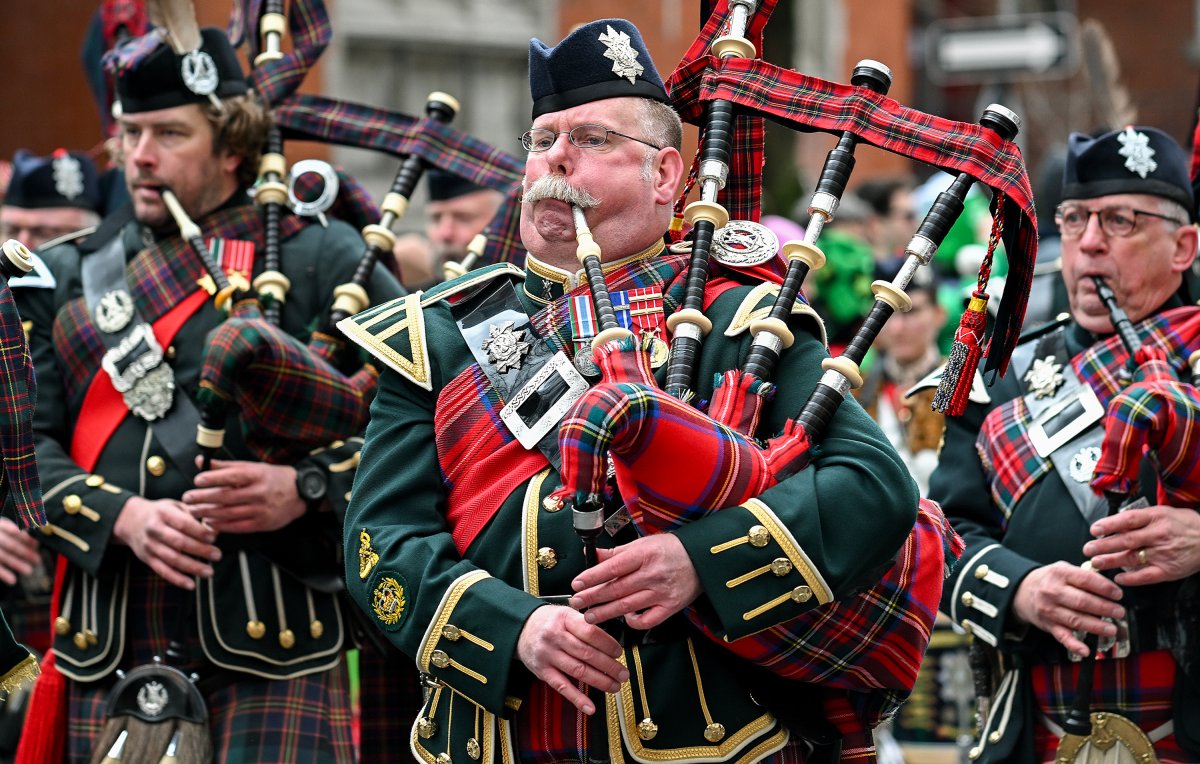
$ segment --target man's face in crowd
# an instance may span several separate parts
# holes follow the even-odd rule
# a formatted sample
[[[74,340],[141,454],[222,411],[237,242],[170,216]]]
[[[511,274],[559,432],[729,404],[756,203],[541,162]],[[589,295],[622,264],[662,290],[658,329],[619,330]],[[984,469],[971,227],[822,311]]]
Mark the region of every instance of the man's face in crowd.
[[[121,116],[122,146],[127,185],[138,221],[152,228],[159,228],[173,223],[161,197],[162,188],[170,188],[193,219],[203,216],[225,201],[237,189],[236,172],[240,159],[214,147],[213,129],[197,104],[187,104],[182,106]]]
[[[1134,215],[1134,228],[1128,236],[1112,236],[1103,230],[1099,214],[1088,213],[1119,207],[1161,214],[1159,197],[1141,194],[1117,194],[1082,200],[1064,200],[1062,208],[1087,215],[1086,228],[1077,236],[1062,235],[1062,273],[1073,317],[1084,328],[1096,333],[1111,333],[1113,329],[1108,312],[1099,298],[1092,276],[1102,276],[1114,291],[1117,303],[1133,321],[1141,320],[1164,303],[1179,287],[1182,272],[1188,268],[1196,255],[1197,231],[1193,225],[1184,225],[1143,214]]]
[[[436,262],[461,261],[466,253],[466,248],[475,235],[482,231],[495,214],[503,197],[498,191],[480,190],[449,199],[429,202],[426,208],[426,232],[434,251]]]
[[[911,191],[905,187],[892,192],[887,216],[880,221],[880,235],[879,248],[886,254],[895,255],[901,253],[916,231],[917,224],[915,206]]]
[[[610,98],[539,116],[532,126],[561,133],[548,151],[527,154],[524,190],[544,175],[560,175],[568,184],[589,194],[600,202],[596,207],[585,211],[587,222],[606,259],[631,255],[651,245],[665,230],[667,222],[658,215],[658,206],[672,204],[683,165],[675,149],[658,150],[639,142],[611,134],[606,144],[597,148],[581,148],[572,144],[565,133],[580,125],[595,124],[639,138],[645,138],[636,118],[639,98]],[[556,266],[572,271],[577,270],[575,229],[570,205],[553,198],[521,205],[521,236],[526,247],[540,258]]]
[[[35,249],[48,241],[93,225],[98,221],[98,215],[90,210],[70,207],[56,207],[31,209],[3,205],[0,209],[0,240],[15,239],[30,249]]]
[[[884,326],[880,336],[881,344],[885,346],[889,355],[901,364],[913,363],[923,358],[936,343],[939,332],[947,320],[946,311],[926,289],[916,289],[911,292],[912,308],[906,312],[896,311]]]

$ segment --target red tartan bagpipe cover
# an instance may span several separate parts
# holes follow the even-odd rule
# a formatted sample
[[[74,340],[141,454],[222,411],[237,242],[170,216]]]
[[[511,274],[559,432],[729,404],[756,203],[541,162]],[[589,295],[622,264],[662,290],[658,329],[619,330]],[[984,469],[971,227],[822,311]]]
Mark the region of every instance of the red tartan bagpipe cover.
[[[605,381],[589,389],[568,413],[560,427],[563,487],[555,495],[581,503],[606,493],[607,457],[611,456],[618,490],[640,534],[669,531],[713,511],[739,505],[808,465],[811,445],[802,427],[790,420],[782,433],[760,448],[745,435],[656,388],[646,354],[629,338],[605,344],[594,353]],[[960,557],[964,546],[935,503],[921,500],[915,524],[893,564],[880,581],[856,595],[826,605],[751,636],[731,642],[709,630],[690,609],[686,616],[715,643],[781,677],[847,690],[884,692],[883,712],[904,700],[913,687],[935,620],[948,561]],[[767,394],[767,386],[751,383],[739,372],[728,372],[718,387],[737,386],[741,395],[728,396],[726,400],[748,400]],[[676,466],[685,447],[690,468],[682,476]]]
[[[1159,479],[1157,494],[1157,503],[1178,507],[1200,507],[1200,394],[1195,385],[1181,381],[1162,347],[1145,345],[1133,355],[1137,366],[1132,383],[1113,398],[1106,408],[1105,429],[1100,455],[1091,485],[1097,493],[1112,492],[1127,495],[1136,489],[1143,457],[1149,453],[1155,461]],[[1183,339],[1183,347],[1195,347],[1200,340],[1200,309],[1183,308],[1194,315],[1175,328]]]

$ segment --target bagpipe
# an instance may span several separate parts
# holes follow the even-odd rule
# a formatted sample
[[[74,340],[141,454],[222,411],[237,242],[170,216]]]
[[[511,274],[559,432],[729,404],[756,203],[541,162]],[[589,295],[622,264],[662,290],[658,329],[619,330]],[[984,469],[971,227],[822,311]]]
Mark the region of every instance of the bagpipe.
[[[1106,344],[1120,346],[1128,356],[1119,376],[1125,384],[1106,406],[1104,435],[1090,485],[1096,494],[1106,497],[1109,515],[1146,502],[1125,504],[1137,492],[1143,457],[1154,458],[1158,482],[1156,502],[1177,507],[1200,506],[1200,476],[1196,463],[1196,434],[1200,425],[1200,348],[1190,353],[1185,364],[1189,370],[1185,382],[1162,347],[1144,344],[1135,326],[1117,302],[1112,289],[1100,276],[1091,277],[1116,331]],[[1092,691],[1099,641],[1098,634],[1088,634],[1084,641],[1089,653],[1081,662],[1073,702],[1062,724],[1065,734],[1058,747],[1056,761],[1083,764],[1115,760],[1157,763],[1152,742],[1137,724],[1116,713],[1091,711]],[[1200,310],[1183,308],[1193,315],[1174,327],[1186,348],[1200,342]],[[1144,564],[1144,552],[1139,551],[1139,561]]]
[[[1005,107],[990,105],[977,126],[955,123],[908,109],[885,97],[891,74],[876,62],[861,62],[847,87],[785,70],[754,58],[755,44],[747,37],[759,35],[775,2],[719,2],[703,31],[667,84],[674,104],[686,120],[708,113],[692,175],[702,184],[701,199],[684,211],[694,238],[683,308],[667,320],[673,335],[666,385],[659,390],[640,342],[613,332],[598,268],[587,265],[596,255],[577,209],[581,259],[591,287],[601,330],[592,347],[602,380],[571,408],[560,427],[563,484],[554,497],[573,505],[586,549],[613,492],[608,475],[640,534],[669,531],[709,513],[745,502],[805,467],[849,388],[861,384],[858,365],[888,316],[912,305],[903,290],[917,268],[928,262],[963,207],[963,198],[976,179],[993,188],[995,218],[989,256],[1003,238],[1014,273],[988,347],[989,368],[1003,372],[1018,333],[1036,250],[1029,183],[1013,140],[1020,123]],[[875,306],[844,354],[824,362],[825,372],[808,402],[782,432],[761,445],[755,438],[763,407],[772,394],[771,370],[793,338],[786,324],[806,273],[824,262],[817,240],[849,178],[855,144],[863,142],[958,171],[954,183],[939,197],[907,247],[907,258],[894,282],[875,282]],[[730,641],[710,630],[693,610],[684,610],[691,622],[716,644],[782,677],[856,691],[881,691],[881,717],[911,690],[934,622],[946,569],[964,548],[935,503],[921,501],[915,526],[886,574],[865,591],[823,605],[751,637]],[[812,201],[813,220],[803,240],[783,244],[788,270],[770,315],[750,325],[755,338],[745,365],[719,377],[706,413],[690,405],[694,363],[710,324],[701,310],[712,233],[732,215],[714,197],[724,187],[730,209],[757,216],[762,115],[806,131],[823,130],[840,136],[826,161]],[[982,354],[983,336],[973,326],[963,331],[961,375],[968,386]],[[879,627],[870,639],[829,640],[830,625],[867,622]],[[703,481],[680,480],[669,468],[686,449],[690,473],[712,476]],[[986,302],[986,267],[976,294],[980,314]],[[750,174],[750,179],[729,176],[732,163]]]

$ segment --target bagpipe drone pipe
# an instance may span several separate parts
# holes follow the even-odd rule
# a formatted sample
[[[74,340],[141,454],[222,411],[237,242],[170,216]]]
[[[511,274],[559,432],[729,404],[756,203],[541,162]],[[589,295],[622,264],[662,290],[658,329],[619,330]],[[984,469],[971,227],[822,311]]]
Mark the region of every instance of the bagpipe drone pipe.
[[[827,161],[811,207],[821,221],[803,241],[784,244],[791,272],[770,317],[751,325],[756,344],[746,367],[728,372],[718,381],[707,414],[689,406],[693,351],[673,352],[667,391],[657,389],[645,354],[631,338],[598,343],[594,350],[603,380],[571,409],[560,428],[563,486],[555,495],[586,513],[596,513],[611,491],[606,480],[609,457],[615,468],[615,484],[640,533],[664,532],[713,511],[740,504],[808,464],[812,447],[850,386],[859,382],[857,366],[887,315],[910,306],[903,289],[916,267],[927,262],[962,208],[962,200],[973,181],[981,180],[994,191],[993,250],[1004,236],[1013,273],[988,350],[989,367],[1003,372],[1018,332],[1036,248],[1029,183],[1012,138],[1017,130],[1016,116],[1002,107],[990,107],[979,125],[951,122],[903,107],[885,97],[885,68],[865,62],[855,72],[855,85],[838,85],[784,70],[741,53],[755,50],[751,42],[713,44],[727,9],[755,5],[735,0],[721,4],[669,82],[676,107],[687,118],[716,114],[717,129],[704,124],[697,177],[725,187],[728,207],[756,217],[758,178],[724,178],[731,160],[750,172],[762,162],[744,159],[743,152],[754,152],[755,122],[763,114],[800,129],[835,132],[841,139]],[[790,339],[784,321],[799,290],[802,272],[823,261],[815,240],[835,208],[829,196],[844,189],[854,145],[861,141],[956,171],[956,181],[936,202],[908,247],[908,261],[894,283],[876,282],[876,304],[860,335],[841,358],[826,360],[826,375],[803,411],[763,448],[752,438],[772,383],[765,377]],[[916,525],[884,579],[861,593],[825,604],[761,633],[729,642],[722,635],[706,632],[715,643],[784,677],[854,690],[882,690],[901,700],[912,687],[936,613],[946,566],[961,552],[962,544],[933,502],[921,502]],[[668,323],[676,339],[698,347],[708,328],[698,310]],[[725,209],[704,197],[697,213],[687,214],[701,234],[693,243],[694,253],[708,227],[725,219]],[[830,625],[867,622],[879,625],[873,641],[828,639]],[[686,450],[690,474],[712,475],[704,481],[688,481],[663,468]],[[764,2],[745,27],[749,37],[759,34],[774,2]],[[751,124],[746,134],[728,126],[741,120]],[[735,149],[712,147],[718,136]],[[963,375],[968,386],[975,369],[964,366]],[[689,611],[693,623],[704,631],[701,619]],[[654,417],[655,427],[642,427],[646,417]],[[738,149],[739,134],[750,143]],[[770,106],[787,101],[794,109]]]

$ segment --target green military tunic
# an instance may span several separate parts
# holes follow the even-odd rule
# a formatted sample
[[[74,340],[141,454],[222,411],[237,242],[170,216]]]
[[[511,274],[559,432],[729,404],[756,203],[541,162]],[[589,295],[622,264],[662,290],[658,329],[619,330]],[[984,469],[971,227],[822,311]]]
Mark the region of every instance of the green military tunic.
[[[337,521],[347,501],[361,439],[353,436],[317,449],[307,460],[329,473],[327,499],[289,526],[273,533],[220,535],[217,542],[223,554],[210,580],[200,580],[194,593],[186,594],[167,586],[126,547],[112,543],[113,523],[130,496],[177,499],[191,486],[145,421],[129,413],[119,424],[89,473],[73,460],[70,449],[86,389],[95,375],[105,374],[97,361],[73,369],[60,352],[73,341],[59,336],[63,314],[83,293],[81,269],[87,237],[47,249],[42,255],[54,277],[19,291],[18,299],[29,330],[31,354],[38,374],[39,394],[35,417],[37,451],[49,521],[42,541],[69,562],[53,644],[64,675],[88,683],[161,653],[182,627],[195,660],[207,659],[211,666],[268,678],[287,678],[325,670],[337,665],[347,644],[345,623],[337,601]],[[356,231],[336,220],[327,227],[306,224],[282,244],[282,270],[292,284],[282,311],[281,328],[303,342],[329,308],[333,287],[350,279],[364,246]],[[176,395],[194,396],[207,334],[224,319],[210,300],[185,322],[164,354],[175,375]],[[143,321],[154,322],[144,296],[155,274],[126,269],[127,284]],[[367,290],[376,302],[403,294],[392,276],[379,268]],[[142,227],[132,221],[119,230],[127,264],[144,246]],[[227,444],[232,459],[252,459],[235,439]],[[265,269],[261,250],[254,261],[254,275]],[[259,223],[253,219],[248,232],[261,237]],[[81,375],[72,386],[65,382],[69,374]],[[161,607],[185,613],[166,617]],[[148,282],[137,283],[134,273],[141,273]]]
[[[570,583],[585,564],[570,512],[544,500],[561,482],[548,461],[514,488],[483,476],[510,474],[504,464],[462,471],[465,462],[484,464],[495,455],[471,446],[471,426],[504,427],[493,415],[501,402],[466,346],[448,302],[499,281],[512,281],[529,316],[579,285],[580,274],[562,272],[530,256],[524,273],[509,265],[476,271],[433,291],[370,310],[343,324],[348,334],[387,365],[373,409],[345,527],[347,581],[352,597],[427,677],[432,692],[412,735],[413,752],[423,761],[579,761],[585,720],[526,671],[514,653],[526,617],[552,597],[571,593]],[[707,516],[677,531],[704,585],[694,608],[714,632],[736,640],[850,593],[893,555],[913,525],[917,491],[900,458],[856,402],[848,401],[839,410],[811,466],[751,501]],[[825,732],[806,684],[775,685],[771,708],[764,707],[771,679],[703,637],[678,616],[638,643],[629,641],[622,657],[632,676],[606,704],[607,730],[602,753],[617,761],[796,761],[799,731],[816,737]],[[770,305],[772,290],[747,284],[726,291],[705,311],[713,323],[696,371],[698,401],[711,397],[713,375],[739,366],[750,345],[749,321]],[[820,360],[827,357],[819,322],[805,305],[791,321],[797,339],[776,368],[780,391],[766,409],[759,435],[776,433],[799,410],[821,374]],[[452,526],[471,521],[451,499],[447,473],[479,482],[455,495],[492,495],[499,508],[461,554],[452,541]],[[610,284],[654,254],[605,265]],[[667,296],[667,312],[678,306],[667,289],[681,266],[656,277]],[[569,329],[552,325],[555,347],[571,346]],[[601,547],[630,540],[628,527],[614,538],[602,533]],[[680,453],[679,469],[688,470],[686,454]]]

